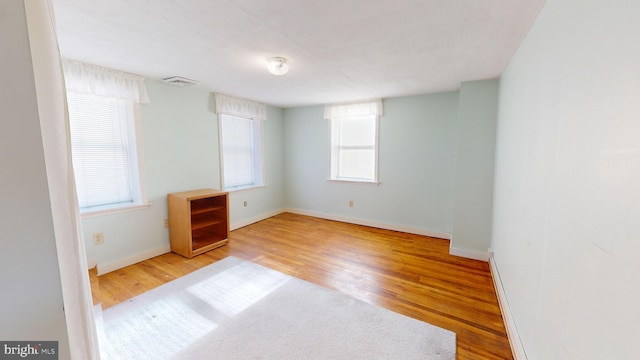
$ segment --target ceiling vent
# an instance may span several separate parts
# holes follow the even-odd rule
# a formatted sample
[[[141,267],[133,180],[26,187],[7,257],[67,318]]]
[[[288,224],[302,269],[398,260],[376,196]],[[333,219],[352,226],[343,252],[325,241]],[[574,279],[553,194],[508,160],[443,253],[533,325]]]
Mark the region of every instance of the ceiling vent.
[[[191,86],[198,84],[198,82],[193,80],[178,76],[173,76],[175,77],[171,77],[163,79],[163,83],[164,82],[168,84],[180,87],[184,87]]]

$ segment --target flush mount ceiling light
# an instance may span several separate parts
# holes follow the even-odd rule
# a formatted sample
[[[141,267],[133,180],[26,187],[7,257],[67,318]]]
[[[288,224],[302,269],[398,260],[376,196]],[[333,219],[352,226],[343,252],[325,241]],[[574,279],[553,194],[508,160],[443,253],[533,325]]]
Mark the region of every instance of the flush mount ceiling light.
[[[273,57],[269,59],[269,62],[267,67],[270,73],[274,74],[279,76],[284,75],[288,72],[289,68],[289,66],[287,63],[287,59],[282,57]]]

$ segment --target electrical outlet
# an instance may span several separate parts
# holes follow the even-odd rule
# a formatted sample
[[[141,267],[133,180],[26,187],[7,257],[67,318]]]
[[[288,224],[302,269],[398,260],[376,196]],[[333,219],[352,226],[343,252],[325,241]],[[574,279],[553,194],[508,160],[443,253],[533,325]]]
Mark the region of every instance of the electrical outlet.
[[[248,202],[246,201],[243,202],[244,207],[247,207],[248,206]]]
[[[169,227],[169,223],[168,219],[164,219],[163,224],[164,228],[168,228]]]
[[[101,232],[97,233],[94,233],[93,236],[93,241],[95,245],[100,245],[104,243],[104,240],[103,233]]]
[[[348,202],[349,207],[353,207],[353,200],[349,200],[349,204]]]

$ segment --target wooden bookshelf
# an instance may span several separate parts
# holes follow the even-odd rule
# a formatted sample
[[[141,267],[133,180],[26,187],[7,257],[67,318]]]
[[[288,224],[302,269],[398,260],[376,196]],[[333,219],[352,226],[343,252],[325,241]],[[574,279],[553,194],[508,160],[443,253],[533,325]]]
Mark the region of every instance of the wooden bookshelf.
[[[167,194],[168,204],[170,239],[171,251],[189,258],[224,245],[228,242],[229,235],[228,192],[211,189],[194,190]]]

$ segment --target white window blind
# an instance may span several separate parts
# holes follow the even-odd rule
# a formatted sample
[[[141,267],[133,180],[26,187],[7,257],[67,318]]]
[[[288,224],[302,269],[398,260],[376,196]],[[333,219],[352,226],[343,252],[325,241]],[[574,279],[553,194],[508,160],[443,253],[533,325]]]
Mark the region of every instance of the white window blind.
[[[222,114],[220,117],[221,127],[221,143],[223,163],[223,181],[225,190],[229,190],[259,186],[262,186],[262,157],[261,134],[261,121]]]
[[[224,190],[235,190],[261,186],[264,184],[263,179],[262,125],[263,121],[266,120],[266,105],[254,101],[216,93],[215,97],[216,111],[219,115],[220,143],[222,162],[222,181]]]
[[[138,152],[139,103],[149,103],[143,77],[97,66],[73,61],[63,60],[63,65],[68,101],[73,166],[80,209],[82,213],[99,213],[133,206],[145,205],[146,200],[141,179],[142,170]]]
[[[134,104],[130,101],[112,98],[73,93],[68,94],[72,155],[79,206],[83,212],[102,207],[133,203],[139,201],[139,188],[137,184],[137,166],[133,120],[134,116]]]
[[[326,106],[325,111],[325,116],[330,122],[331,144],[330,143],[331,159],[330,179],[335,180],[361,182],[377,182],[378,154],[378,116],[382,114],[382,102],[378,101],[354,104]]]

